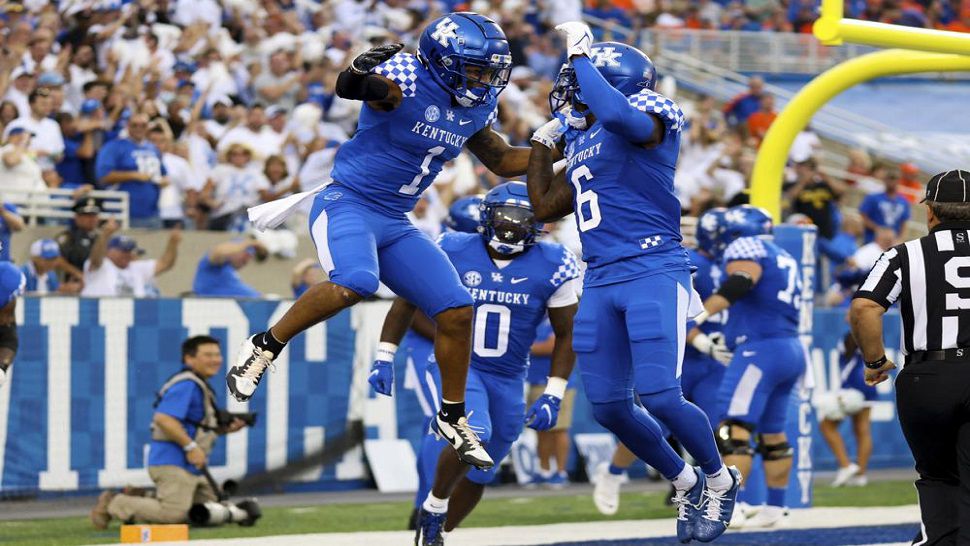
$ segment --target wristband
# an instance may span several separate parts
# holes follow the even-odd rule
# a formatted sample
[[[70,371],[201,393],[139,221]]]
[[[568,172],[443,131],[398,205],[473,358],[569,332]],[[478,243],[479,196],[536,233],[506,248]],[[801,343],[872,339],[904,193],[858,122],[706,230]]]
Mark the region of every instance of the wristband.
[[[885,354],[882,357],[874,361],[870,362],[867,361],[864,363],[866,368],[874,370],[880,369],[888,360]]]
[[[568,383],[567,379],[559,377],[551,376],[548,379],[544,393],[555,397],[561,400],[564,398],[565,391]]]
[[[183,451],[187,453],[199,447],[195,441],[191,441],[190,443],[182,447]]]
[[[398,345],[388,342],[380,342],[377,349],[376,356],[376,360],[382,361],[393,362]]]

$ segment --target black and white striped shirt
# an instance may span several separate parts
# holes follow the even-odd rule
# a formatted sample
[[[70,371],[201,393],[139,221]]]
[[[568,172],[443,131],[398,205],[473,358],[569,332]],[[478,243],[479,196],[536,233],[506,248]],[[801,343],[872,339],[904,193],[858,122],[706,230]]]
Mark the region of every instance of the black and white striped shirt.
[[[970,347],[970,223],[949,222],[936,226],[927,236],[898,245],[883,253],[854,297],[870,299],[888,309],[898,298],[903,325],[901,345],[906,355],[916,351],[938,350]]]

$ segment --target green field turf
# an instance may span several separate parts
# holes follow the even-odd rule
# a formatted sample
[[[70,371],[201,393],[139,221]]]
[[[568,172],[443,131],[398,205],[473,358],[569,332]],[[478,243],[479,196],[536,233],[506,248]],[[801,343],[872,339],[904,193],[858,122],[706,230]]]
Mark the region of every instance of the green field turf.
[[[235,525],[209,529],[192,529],[190,533],[194,539],[330,532],[397,530],[405,528],[411,507],[409,502],[391,502],[387,503],[329,505],[266,509],[263,517],[254,528],[241,528]],[[647,519],[673,517],[672,509],[664,505],[662,493],[624,493],[619,514],[609,518],[598,514],[589,495],[485,499],[466,522],[466,526],[481,527],[629,519]],[[61,546],[100,543],[118,543],[117,523],[105,531],[95,531],[87,518],[60,518],[55,519],[0,522],[0,545],[36,546],[47,545]],[[866,488],[845,488],[815,487],[815,506],[890,506],[915,504],[916,500],[912,482],[908,481],[873,482]]]

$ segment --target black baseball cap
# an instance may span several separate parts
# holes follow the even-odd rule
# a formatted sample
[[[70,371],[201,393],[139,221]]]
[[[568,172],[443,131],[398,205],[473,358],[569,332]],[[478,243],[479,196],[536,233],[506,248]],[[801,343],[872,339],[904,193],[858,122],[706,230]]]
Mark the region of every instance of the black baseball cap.
[[[103,211],[99,200],[93,197],[82,197],[75,201],[72,210],[77,214],[99,214]]]
[[[927,184],[926,194],[922,202],[929,201],[944,203],[965,203],[970,202],[970,172],[963,170],[951,170],[934,175]]]

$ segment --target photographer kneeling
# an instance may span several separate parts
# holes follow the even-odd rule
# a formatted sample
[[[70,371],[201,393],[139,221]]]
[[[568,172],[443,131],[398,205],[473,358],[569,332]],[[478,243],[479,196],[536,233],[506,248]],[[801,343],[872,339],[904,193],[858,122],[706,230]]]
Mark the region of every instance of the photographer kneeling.
[[[183,523],[188,521],[190,508],[208,512],[202,521],[209,524],[232,522],[251,525],[259,515],[258,507],[252,502],[244,502],[237,506],[227,502],[221,503],[217,493],[202,474],[217,435],[235,432],[254,421],[252,414],[237,416],[217,408],[214,392],[207,381],[220,372],[223,360],[218,340],[209,336],[194,336],[182,343],[183,369],[168,379],[158,392],[152,424],[152,438],[148,459],[148,472],[157,489],[155,498],[103,492],[90,515],[95,528],[104,529],[113,517],[125,523]]]

